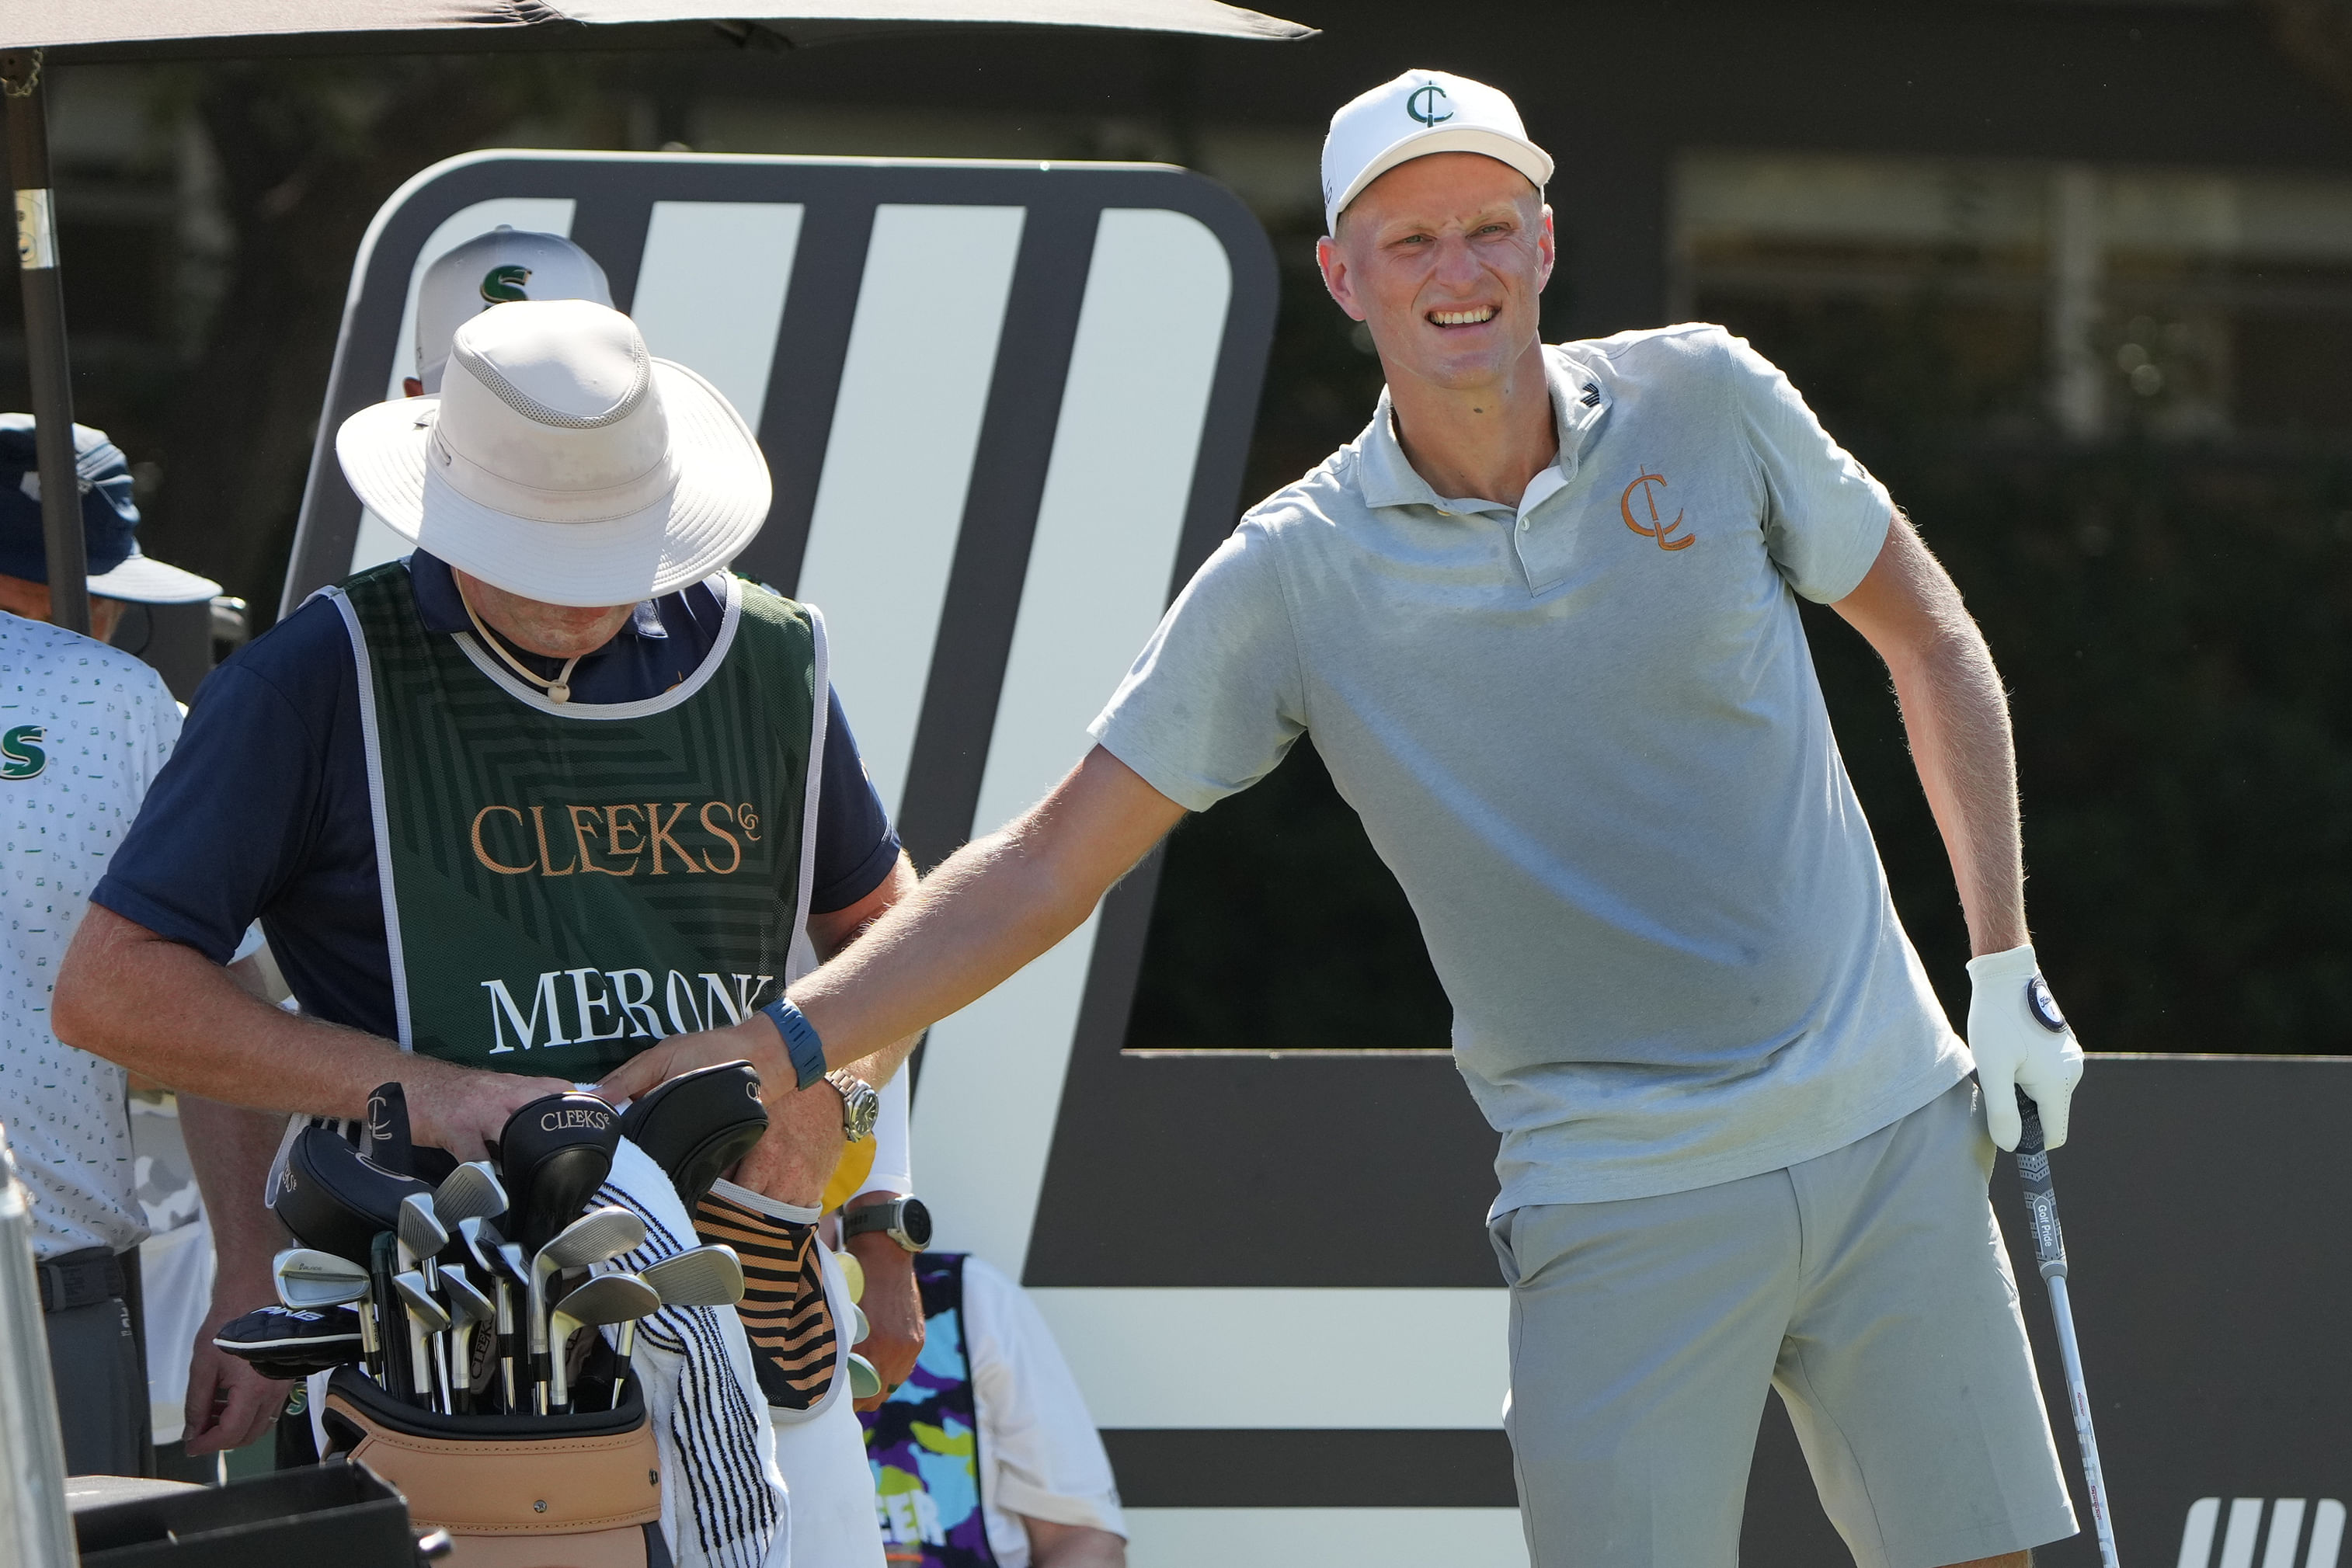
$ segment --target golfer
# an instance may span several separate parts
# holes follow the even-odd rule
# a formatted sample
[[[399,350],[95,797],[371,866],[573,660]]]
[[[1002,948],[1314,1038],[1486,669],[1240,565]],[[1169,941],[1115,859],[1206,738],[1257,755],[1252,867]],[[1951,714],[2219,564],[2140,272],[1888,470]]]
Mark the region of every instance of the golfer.
[[[1537,323],[1555,245],[1542,189],[1553,169],[1503,93],[1447,74],[1413,70],[1342,108],[1325,143],[1322,269],[1334,301],[1370,330],[1389,386],[1361,436],[1252,511],[1181,595],[1092,728],[1098,746],[1025,816],[962,849],[851,948],[742,1027],[658,1045],[606,1080],[620,1092],[738,1053],[805,1082],[952,1013],[1060,939],[1177,821],[1261,779],[1307,732],[1410,898],[1454,1007],[1457,1064],[1502,1141],[1491,1234],[1513,1297],[1511,1431],[1530,1554],[1544,1568],[1730,1568],[1766,1388],[1782,1391],[1827,1509],[1864,1568],[2010,1563],[2074,1528],[1986,1186],[1994,1145],[2014,1145],[2021,1084],[2059,1143],[2081,1055],[2039,976],[2024,918],[2013,754],[2000,679],[1956,590],[1877,483],[1831,440],[1776,369],[1717,327],[1685,326],[1545,348]],[[1832,605],[1885,659],[1955,874],[1974,950],[1969,1043],[1951,1033],[1894,910],[1874,844],[1835,747],[1798,612],[1799,596]]]
[[[416,1141],[476,1159],[518,1106],[604,1071],[667,1033],[730,1020],[839,945],[914,883],[830,690],[821,617],[724,570],[766,518],[770,476],[751,434],[720,394],[688,369],[653,359],[628,318],[590,301],[523,299],[482,309],[457,328],[437,394],[364,409],[339,432],[338,455],[361,497],[417,549],[312,601],[215,675],[175,756],[100,886],[58,981],[56,1018],[63,1037],[184,1091],[248,1109],[237,1126],[193,1152],[209,1192],[258,1195],[288,1113],[357,1117],[376,1082],[403,1081]],[[809,1095],[772,1080],[772,1131],[725,1186],[730,1221],[773,1242],[745,1260],[764,1291],[743,1309],[769,1404],[800,1414],[824,1404],[848,1475],[866,1477],[858,1427],[832,1375],[834,1334],[817,1275],[814,1205],[850,1132],[871,1128],[875,1092],[844,1073]],[[291,1016],[250,998],[220,967],[236,931],[258,915],[303,1010]],[[275,1222],[249,1203],[221,1227],[224,1278],[266,1280]],[[880,1562],[869,1496],[844,1510],[863,1550],[809,1563]],[[820,1487],[794,1509],[795,1547],[815,1540],[829,1498]],[[887,1078],[903,1048],[861,1069]],[[260,1303],[222,1298],[216,1320]]]

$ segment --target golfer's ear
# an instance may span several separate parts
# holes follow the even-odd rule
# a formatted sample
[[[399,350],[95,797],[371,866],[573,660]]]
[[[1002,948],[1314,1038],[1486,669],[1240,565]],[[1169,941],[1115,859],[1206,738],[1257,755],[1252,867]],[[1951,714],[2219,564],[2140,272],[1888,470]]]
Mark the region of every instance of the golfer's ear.
[[[1365,314],[1353,301],[1352,279],[1343,253],[1336,238],[1328,235],[1317,242],[1317,259],[1327,290],[1334,300],[1350,319],[1361,321]]]

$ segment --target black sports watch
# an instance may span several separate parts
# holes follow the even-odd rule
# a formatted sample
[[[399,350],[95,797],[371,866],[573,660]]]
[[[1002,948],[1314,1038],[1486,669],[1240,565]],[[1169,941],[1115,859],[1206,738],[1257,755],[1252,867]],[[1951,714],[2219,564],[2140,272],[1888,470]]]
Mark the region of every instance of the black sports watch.
[[[908,1197],[851,1209],[844,1215],[842,1234],[845,1241],[858,1235],[878,1232],[885,1235],[908,1253],[921,1252],[932,1239],[933,1225],[927,1207],[919,1197]]]

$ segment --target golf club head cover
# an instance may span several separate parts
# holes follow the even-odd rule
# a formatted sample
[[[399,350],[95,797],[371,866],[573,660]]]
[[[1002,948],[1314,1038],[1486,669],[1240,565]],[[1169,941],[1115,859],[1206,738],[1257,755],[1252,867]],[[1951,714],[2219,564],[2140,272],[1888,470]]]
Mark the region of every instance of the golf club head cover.
[[[348,1304],[322,1309],[299,1309],[272,1304],[247,1312],[224,1325],[213,1339],[215,1346],[247,1362],[266,1377],[289,1381],[359,1361],[362,1343],[357,1311]]]
[[[714,1182],[734,1166],[763,1135],[771,1119],[759,1098],[760,1076],[747,1061],[719,1063],[668,1080],[631,1103],[621,1116],[622,1134],[644,1150],[669,1176],[682,1203],[691,1212]]]
[[[401,1202],[412,1193],[432,1194],[425,1182],[387,1170],[370,1160],[331,1127],[313,1124],[296,1135],[272,1201],[278,1218],[303,1244],[365,1265],[375,1236],[394,1227]]]
[[[791,1412],[813,1409],[831,1389],[836,1368],[837,1334],[823,1278],[814,1210],[805,1223],[765,1211],[783,1206],[722,1181],[702,1196],[693,1213],[698,1239],[733,1247],[741,1260],[747,1289],[735,1309],[750,1343],[755,1375],[770,1406]]]
[[[403,1083],[394,1081],[378,1086],[370,1093],[361,1151],[375,1165],[399,1175],[414,1175],[413,1144]]]
[[[534,1254],[588,1205],[608,1175],[622,1132],[619,1117],[604,1101],[585,1092],[569,1092],[533,1101],[516,1111],[504,1125],[499,1139],[500,1177],[509,1197],[505,1233]]]

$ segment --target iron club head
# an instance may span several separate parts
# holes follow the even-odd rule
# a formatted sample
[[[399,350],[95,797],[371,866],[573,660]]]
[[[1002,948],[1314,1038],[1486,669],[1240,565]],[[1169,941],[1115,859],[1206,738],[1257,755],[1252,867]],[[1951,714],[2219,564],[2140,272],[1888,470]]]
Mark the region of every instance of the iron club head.
[[[486,1160],[459,1165],[436,1188],[434,1197],[435,1215],[445,1227],[457,1228],[468,1218],[492,1218],[503,1214],[508,1207],[507,1195],[493,1168]]]
[[[368,1269],[334,1254],[304,1247],[284,1249],[273,1259],[272,1274],[280,1301],[290,1309],[313,1311],[359,1301],[370,1291]]]
[[[745,1280],[740,1258],[732,1248],[719,1243],[693,1248],[647,1266],[639,1276],[659,1295],[664,1305],[709,1306],[731,1305],[740,1301],[745,1291]]]
[[[561,1270],[607,1261],[643,1244],[646,1231],[642,1219],[630,1210],[610,1206],[578,1217],[549,1240],[530,1260],[527,1299],[527,1332],[541,1413],[546,1413],[546,1396],[551,1382],[548,1333],[547,1286]]]
[[[395,1234],[403,1253],[401,1260],[404,1269],[415,1267],[420,1260],[433,1260],[448,1243],[449,1232],[436,1214],[433,1198],[426,1193],[411,1193],[402,1199],[395,1221]]]
[[[451,1321],[449,1312],[426,1287],[423,1276],[413,1270],[395,1275],[393,1285],[404,1309],[427,1336],[447,1330]]]
[[[549,1337],[552,1357],[553,1399],[557,1406],[569,1405],[565,1350],[570,1335],[581,1328],[628,1322],[662,1309],[661,1296],[637,1274],[620,1272],[597,1275],[581,1284],[556,1305],[550,1318]]]

